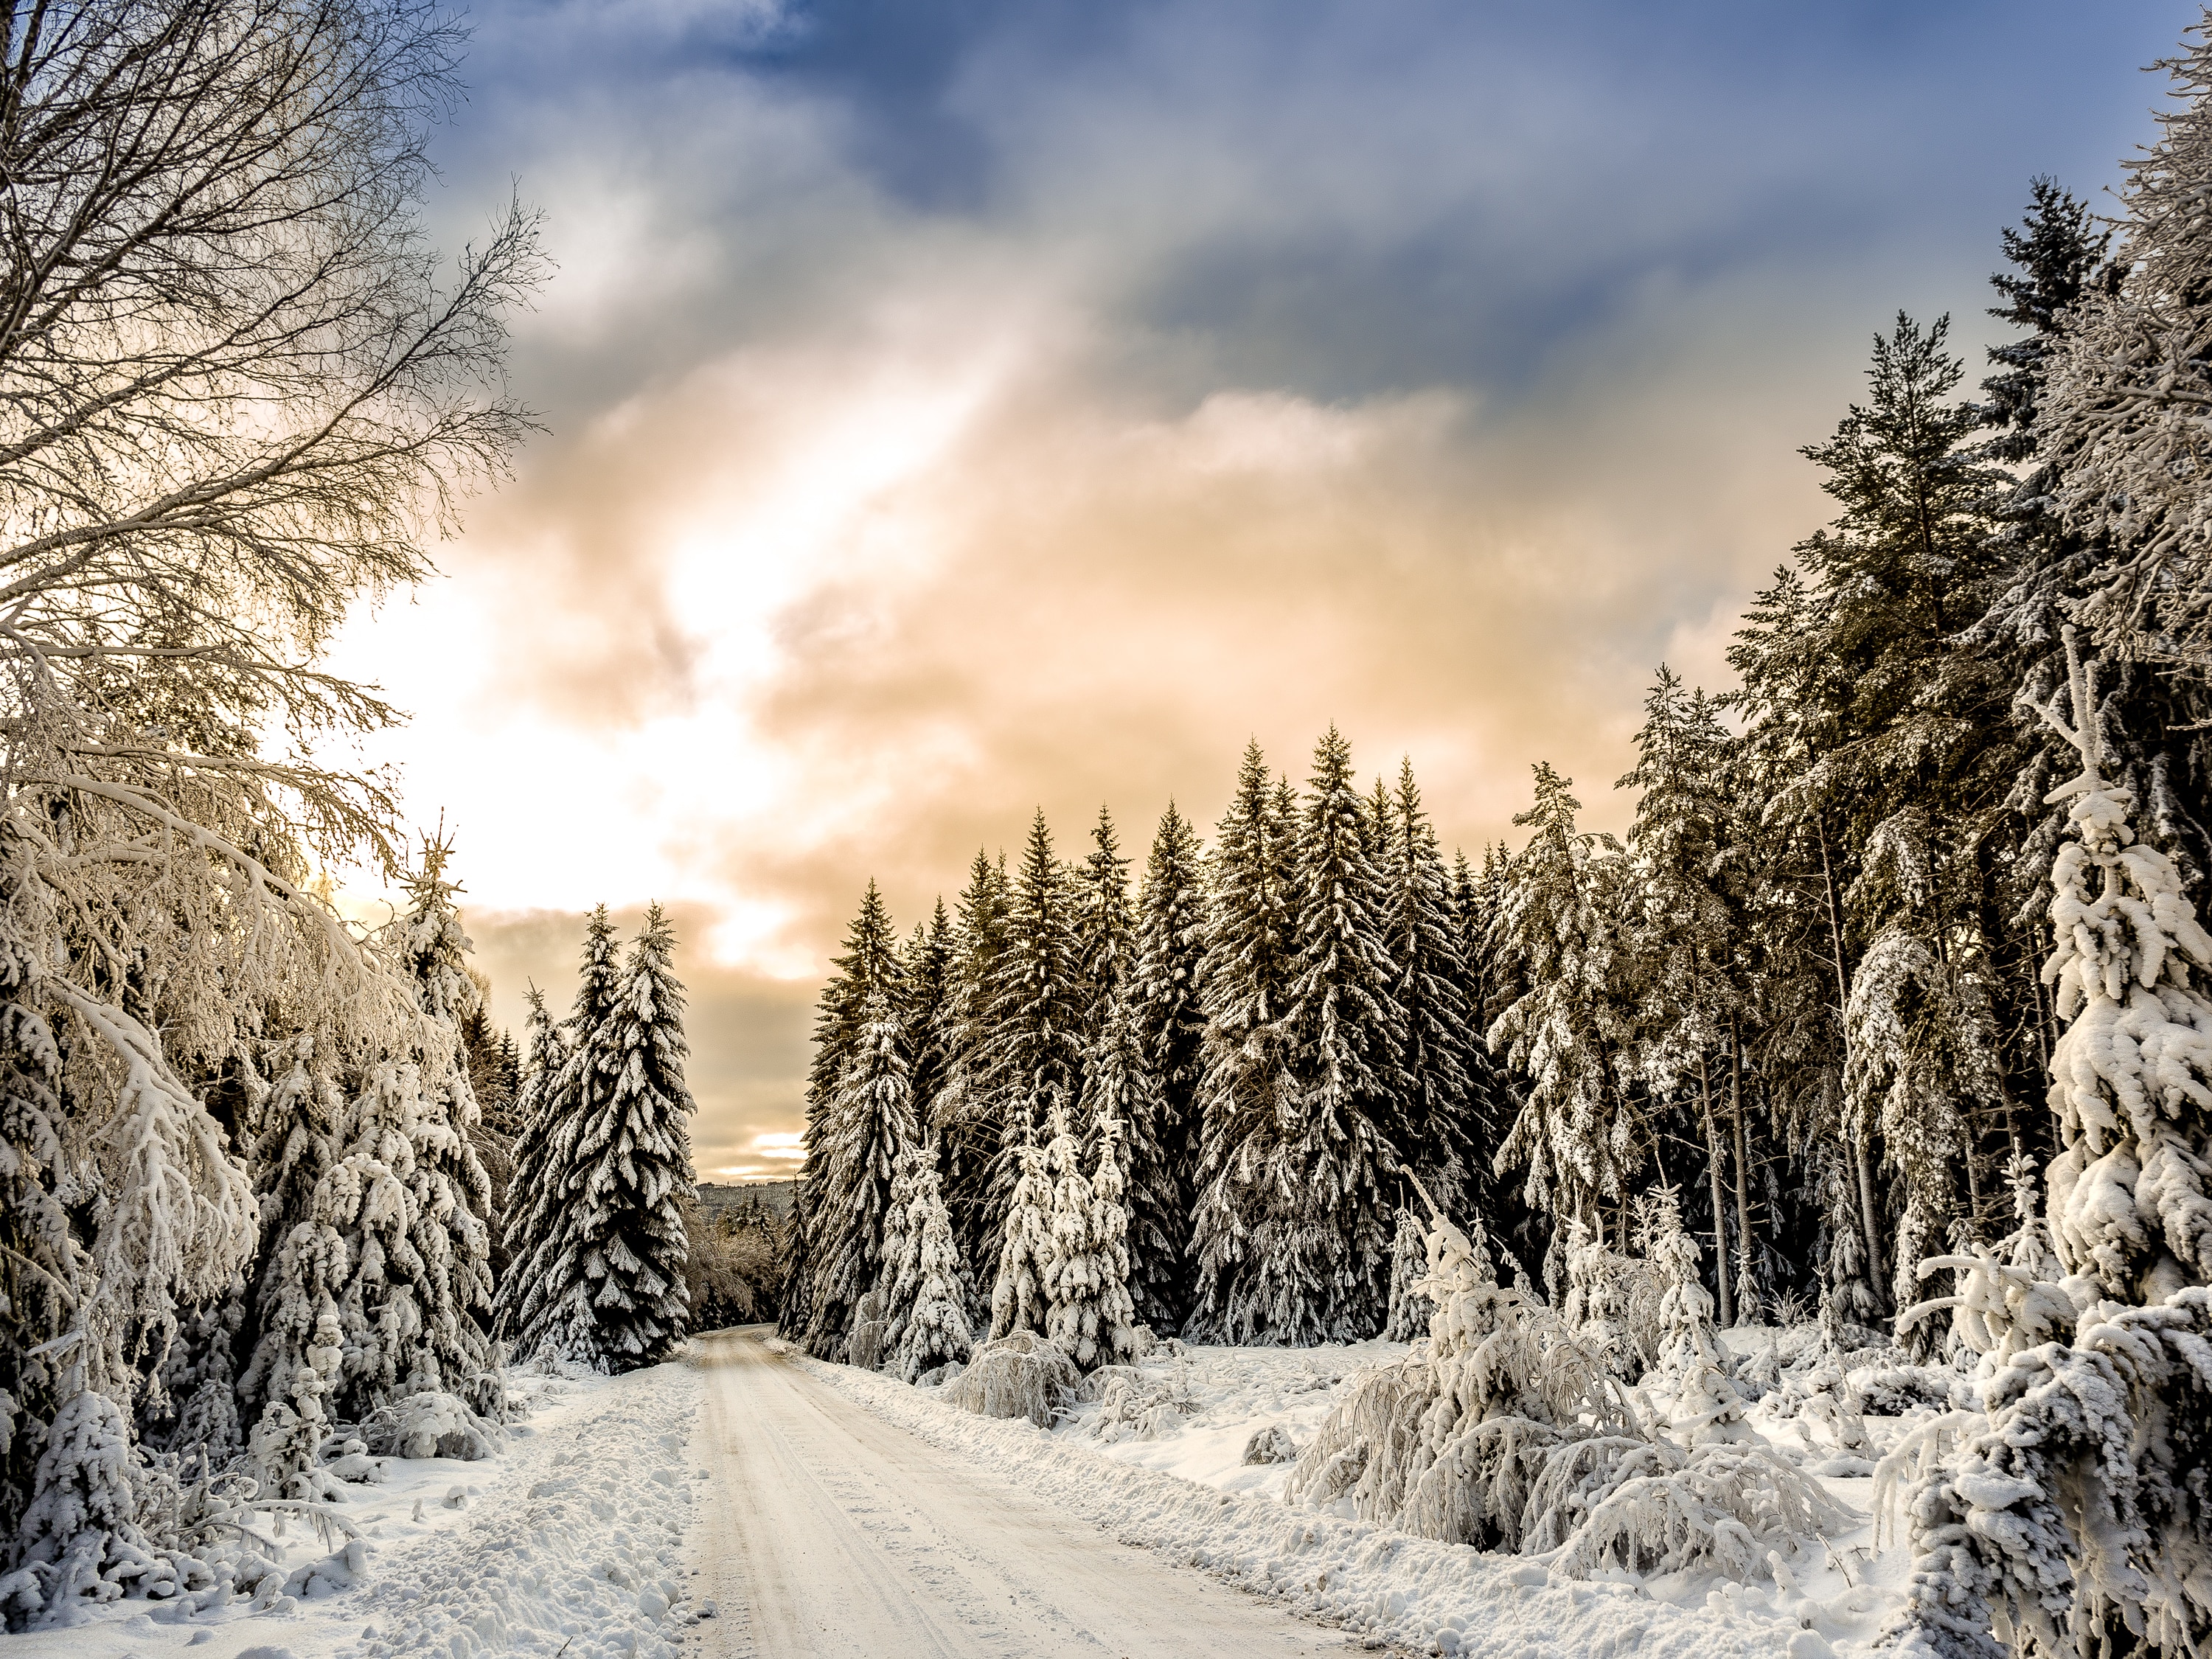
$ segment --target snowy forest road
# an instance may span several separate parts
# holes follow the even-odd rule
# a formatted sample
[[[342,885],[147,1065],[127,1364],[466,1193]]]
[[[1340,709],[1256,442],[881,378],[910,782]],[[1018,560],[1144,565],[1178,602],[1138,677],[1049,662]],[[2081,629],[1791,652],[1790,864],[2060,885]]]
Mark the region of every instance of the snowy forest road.
[[[698,1338],[694,1359],[706,1372],[699,1448],[714,1484],[703,1486],[695,1559],[719,1616],[696,1629],[706,1652],[740,1659],[839,1659],[842,1656],[991,1656],[994,1659],[1087,1654],[1140,1659],[1235,1659],[1238,1656],[1342,1656],[1346,1642],[1268,1603],[1114,1538],[872,1415],[768,1346],[765,1328]]]

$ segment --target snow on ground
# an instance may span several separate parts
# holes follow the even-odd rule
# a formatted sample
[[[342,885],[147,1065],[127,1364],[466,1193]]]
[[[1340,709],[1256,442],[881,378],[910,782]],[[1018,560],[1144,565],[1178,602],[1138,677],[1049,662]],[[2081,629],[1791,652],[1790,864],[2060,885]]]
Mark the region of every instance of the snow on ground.
[[[1868,1519],[1849,1533],[1803,1547],[1769,1580],[1745,1585],[1708,1573],[1554,1582],[1541,1562],[1413,1538],[1341,1515],[1287,1506],[1282,1498],[1289,1462],[1245,1463],[1255,1434],[1275,1426],[1305,1444],[1359,1368],[1401,1356],[1405,1345],[1371,1342],[1307,1350],[1184,1348],[1107,1378],[1048,1433],[1025,1422],[978,1419],[922,1390],[846,1367],[793,1358],[889,1421],[991,1466],[1122,1539],[1290,1602],[1301,1613],[1384,1644],[1428,1652],[1519,1659],[1764,1656],[1817,1659],[1870,1648],[1903,1587],[1909,1566],[1902,1548],[1875,1551],[1871,1480],[1865,1460],[1840,1458],[1821,1424],[1777,1418],[1773,1395],[1752,1410],[1750,1423],[1785,1456],[1821,1474],[1828,1491]],[[1883,1449],[1912,1419],[1869,1417],[1864,1427]],[[1735,1346],[1755,1351],[1760,1335],[1730,1332]]]
[[[7,1659],[146,1659],[189,1650],[194,1659],[388,1659],[413,1655],[461,1659],[502,1652],[580,1659],[667,1659],[690,1617],[679,1564],[699,1469],[686,1449],[701,1398],[697,1376],[678,1362],[618,1377],[510,1372],[510,1393],[523,1410],[503,1455],[484,1461],[388,1459],[382,1484],[352,1487],[343,1511],[367,1534],[366,1581],[350,1588],[285,1597],[263,1611],[240,1601],[188,1621],[165,1620],[158,1604],[119,1602],[76,1629],[0,1638]],[[294,1525],[288,1566],[309,1567],[329,1549]]]

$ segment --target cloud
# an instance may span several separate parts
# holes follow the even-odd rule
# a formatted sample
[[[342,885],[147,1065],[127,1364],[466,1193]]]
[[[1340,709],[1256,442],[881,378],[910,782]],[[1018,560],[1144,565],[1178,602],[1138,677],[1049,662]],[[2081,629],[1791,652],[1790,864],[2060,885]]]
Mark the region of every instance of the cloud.
[[[864,881],[878,878],[906,923],[958,884],[974,848],[1012,846],[1041,805],[1070,852],[1106,800],[1135,851],[1170,796],[1210,825],[1248,735],[1294,777],[1331,720],[1376,771],[1411,753],[1448,842],[1504,836],[1539,757],[1574,775],[1594,821],[1615,825],[1641,690],[1660,659],[1713,684],[1742,599],[1826,512],[1798,445],[1822,437],[1856,388],[1867,338],[1896,306],[1958,312],[1971,349],[1996,236],[2039,169],[2091,188],[2146,129],[2134,66],[2170,46],[2193,8],[1693,8],[953,3],[719,6],[663,3],[487,7],[471,70],[477,97],[443,146],[442,228],[520,181],[548,210],[562,274],[516,333],[515,381],[554,426],[441,556],[448,578],[349,629],[338,665],[382,682],[417,718],[369,754],[406,764],[410,811],[458,828],[472,928],[508,1022],[526,975],[566,988],[588,906],[678,906],[705,1169],[763,1170],[789,1161],[811,998]]]

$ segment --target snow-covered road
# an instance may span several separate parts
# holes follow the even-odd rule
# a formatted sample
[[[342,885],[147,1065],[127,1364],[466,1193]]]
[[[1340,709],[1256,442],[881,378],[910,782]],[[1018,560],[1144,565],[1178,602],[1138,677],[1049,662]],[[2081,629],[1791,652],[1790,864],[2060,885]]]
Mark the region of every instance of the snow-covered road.
[[[702,1490],[694,1557],[720,1616],[696,1627],[706,1652],[738,1659],[897,1655],[991,1656],[995,1659],[1090,1653],[1148,1659],[1174,1656],[1342,1655],[1344,1638],[1301,1622],[1273,1605],[1103,1535],[1097,1527],[1048,1507],[994,1475],[883,1421],[769,1347],[763,1328],[697,1338],[693,1356],[707,1382],[696,1451],[714,1480]]]

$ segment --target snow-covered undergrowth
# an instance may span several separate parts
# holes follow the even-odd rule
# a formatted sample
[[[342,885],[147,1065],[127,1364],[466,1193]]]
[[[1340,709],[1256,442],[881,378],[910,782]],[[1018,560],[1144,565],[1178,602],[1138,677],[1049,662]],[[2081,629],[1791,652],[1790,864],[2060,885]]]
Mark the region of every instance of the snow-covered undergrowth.
[[[110,1604],[78,1628],[0,1638],[9,1659],[142,1659],[189,1648],[195,1658],[395,1659],[426,1654],[452,1659],[510,1653],[580,1659],[667,1659],[691,1613],[678,1564],[694,1504],[695,1460],[686,1453],[701,1395],[697,1374],[676,1361],[612,1379],[568,1367],[562,1376],[519,1369],[506,1375],[516,1412],[500,1455],[472,1462],[438,1456],[382,1460],[380,1481],[346,1486],[340,1510],[363,1535],[354,1567],[297,1523],[273,1542],[291,1579],[284,1595],[222,1601],[198,1613],[138,1600]]]
[[[1094,1374],[1050,1431],[961,1411],[941,1388],[914,1388],[845,1366],[797,1360],[875,1413],[1117,1536],[1363,1635],[1432,1652],[1518,1659],[1613,1659],[1613,1656],[1779,1656],[1803,1659],[1870,1650],[1901,1601],[1911,1561],[1892,1527],[1877,1547],[1872,1510],[1875,1462],[1915,1426],[1946,1411],[1948,1371],[1903,1369],[1893,1354],[1851,1366],[1821,1363],[1815,1329],[1725,1332],[1729,1366],[1759,1398],[1741,1417],[1747,1437],[1856,1515],[1791,1550],[1777,1549],[1749,1583],[1709,1569],[1639,1574],[1605,1566],[1571,1578],[1543,1557],[1512,1556],[1423,1539],[1353,1516],[1343,1502],[1317,1510],[1285,1501],[1291,1462],[1246,1462],[1247,1452],[1281,1458],[1280,1431],[1296,1449],[1308,1446],[1365,1370],[1403,1361],[1408,1346],[1379,1341],[1305,1349],[1169,1347],[1134,1365]]]

